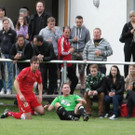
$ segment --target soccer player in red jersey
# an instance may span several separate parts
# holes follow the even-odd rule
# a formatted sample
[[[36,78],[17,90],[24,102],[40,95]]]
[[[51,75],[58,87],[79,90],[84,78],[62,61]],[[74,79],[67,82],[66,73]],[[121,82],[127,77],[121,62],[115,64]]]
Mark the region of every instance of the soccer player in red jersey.
[[[31,117],[34,112],[36,112],[41,115],[45,114],[44,113],[44,109],[42,105],[41,106],[42,98],[42,79],[40,71],[38,70],[39,66],[39,58],[35,56],[33,58],[32,56],[30,63],[30,67],[24,68],[19,74],[15,80],[14,83],[15,88],[17,92],[17,98],[19,110],[19,113],[17,113],[6,110],[4,112],[1,116],[1,118],[6,118],[4,117],[12,116],[18,119],[29,119],[33,118]],[[33,92],[33,87],[35,82],[39,83],[38,84],[38,86],[39,94],[37,98]]]

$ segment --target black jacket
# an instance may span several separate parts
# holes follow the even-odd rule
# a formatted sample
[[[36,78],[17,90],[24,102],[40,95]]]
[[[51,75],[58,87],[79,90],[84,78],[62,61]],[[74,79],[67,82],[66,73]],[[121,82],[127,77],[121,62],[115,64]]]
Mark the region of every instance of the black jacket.
[[[33,50],[32,45],[28,42],[30,41],[25,40],[25,42],[23,47],[22,50],[16,42],[12,47],[10,51],[10,53],[9,57],[13,60],[16,60],[14,58],[17,53],[21,53],[22,55],[21,59],[18,60],[22,60],[31,59],[31,58],[33,55]],[[17,63],[19,70],[21,70],[26,67],[30,65],[29,63],[19,63],[21,62]]]
[[[15,43],[16,39],[16,32],[10,28],[8,32],[7,33],[4,29],[0,31],[0,42],[1,52],[4,54],[9,54],[10,52],[10,50],[13,44]]]
[[[124,78],[125,77],[121,76],[117,79],[116,78],[116,82],[114,85],[112,78],[113,77],[107,76],[105,80],[105,85],[104,83],[105,90],[105,94],[108,95],[109,93],[110,91],[111,93],[111,90],[115,91],[115,94],[118,95],[122,95],[125,89],[125,85]]]
[[[124,26],[122,32],[121,37],[122,35],[122,39],[124,39],[125,44],[130,45],[132,43],[133,39],[133,33],[132,35],[130,31],[133,29],[133,28],[131,24],[131,22],[127,22]]]
[[[41,16],[41,21],[39,22],[37,22],[38,14],[36,13],[32,15],[31,16],[29,22],[28,32],[29,36],[29,40],[32,41],[34,36],[34,35],[38,35],[41,29],[46,27],[47,25],[47,19],[51,16],[49,15],[44,12]],[[36,31],[36,27],[39,27],[39,31],[37,33]]]
[[[37,46],[33,45],[34,52],[34,56],[35,54],[36,56],[40,54],[44,56],[43,59],[43,61],[48,61],[56,59],[56,56],[54,52],[53,45],[50,43],[46,41],[45,40],[41,46]]]

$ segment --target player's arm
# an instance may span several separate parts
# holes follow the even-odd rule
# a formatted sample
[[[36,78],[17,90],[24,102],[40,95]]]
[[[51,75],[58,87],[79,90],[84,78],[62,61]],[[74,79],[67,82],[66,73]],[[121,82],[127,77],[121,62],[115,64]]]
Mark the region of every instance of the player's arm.
[[[38,86],[39,95],[38,96],[38,102],[41,103],[42,101],[42,91],[43,87],[42,83],[39,83]]]
[[[80,103],[81,103],[85,105],[86,104],[86,100],[84,99],[80,98],[75,100],[78,101]]]
[[[21,101],[25,102],[25,98],[21,92],[19,85],[18,79],[17,81],[15,78],[14,85],[14,86],[18,94]]]
[[[52,105],[45,105],[44,108],[45,110],[49,111],[53,110],[54,106]]]

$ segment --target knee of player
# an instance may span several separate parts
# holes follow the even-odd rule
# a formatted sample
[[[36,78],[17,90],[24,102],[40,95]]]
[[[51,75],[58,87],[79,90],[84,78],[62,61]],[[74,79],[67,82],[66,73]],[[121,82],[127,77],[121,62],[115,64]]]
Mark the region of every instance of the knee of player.
[[[32,117],[30,113],[28,114],[22,114],[20,118],[23,120],[28,120],[32,119]]]
[[[61,105],[59,104],[61,103],[56,103],[55,106],[56,111]]]
[[[38,112],[40,116],[41,115],[44,115],[45,114],[45,110],[43,109],[42,109]]]

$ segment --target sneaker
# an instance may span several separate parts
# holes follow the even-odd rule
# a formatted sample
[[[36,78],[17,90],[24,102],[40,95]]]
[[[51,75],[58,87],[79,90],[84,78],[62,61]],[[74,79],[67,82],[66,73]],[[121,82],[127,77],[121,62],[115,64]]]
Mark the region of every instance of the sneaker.
[[[89,119],[89,115],[87,114],[86,113],[83,117],[83,121],[88,121]]]
[[[115,120],[117,118],[115,114],[114,114],[110,117],[108,118],[111,120]]]
[[[99,118],[102,119],[103,117],[102,113],[101,115],[100,113]]]
[[[11,90],[7,90],[6,94],[9,95],[11,94]]]
[[[5,93],[4,89],[3,88],[0,93],[0,95],[6,94]]]
[[[9,109],[5,109],[4,112],[0,117],[1,119],[4,118],[8,117],[8,115]]]
[[[104,117],[104,118],[108,118],[109,116],[109,114],[107,112]]]

